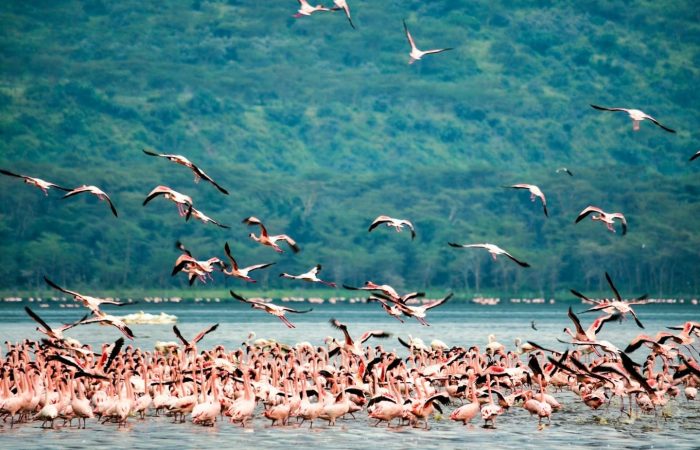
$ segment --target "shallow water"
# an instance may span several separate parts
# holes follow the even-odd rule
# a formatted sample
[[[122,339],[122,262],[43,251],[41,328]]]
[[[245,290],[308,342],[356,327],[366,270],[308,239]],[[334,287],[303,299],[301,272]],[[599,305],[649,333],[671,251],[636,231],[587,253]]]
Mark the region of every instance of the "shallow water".
[[[700,401],[688,403],[681,398],[669,401],[668,420],[647,415],[629,421],[614,404],[607,410],[592,411],[566,391],[555,395],[565,407],[553,415],[552,425],[538,431],[537,420],[516,407],[498,419],[496,429],[483,429],[478,421],[468,428],[446,419],[453,407],[447,405],[443,420],[430,419],[430,431],[409,428],[391,429],[370,426],[364,411],[354,420],[341,420],[333,429],[318,420],[312,431],[294,426],[269,428],[269,420],[258,418],[246,429],[221,421],[211,429],[188,424],[172,424],[168,417],[149,417],[143,422],[132,417],[126,429],[118,430],[114,424],[100,425],[91,420],[86,430],[64,428],[54,431],[41,430],[38,423],[23,424],[11,430],[7,424],[0,427],[0,448],[78,448],[88,446],[151,448],[155,447],[206,448],[222,446],[238,448],[260,448],[300,446],[328,449],[405,448],[550,448],[554,447],[665,448],[698,448],[700,444]],[[516,337],[559,349],[566,347],[555,338],[566,339],[561,329],[572,325],[566,314],[566,305],[509,304],[490,306],[453,302],[429,312],[428,319],[432,326],[425,328],[414,321],[403,324],[388,316],[376,305],[357,304],[313,305],[314,312],[290,317],[298,328],[289,330],[278,319],[238,303],[190,302],[176,303],[142,303],[120,308],[104,308],[115,314],[124,315],[141,310],[152,313],[165,312],[179,316],[178,326],[186,337],[195,334],[205,327],[218,322],[220,328],[202,340],[200,348],[221,344],[230,349],[240,345],[253,330],[260,336],[292,344],[303,340],[320,346],[326,336],[341,337],[327,322],[332,316],[348,324],[351,335],[358,335],[369,329],[382,329],[407,338],[409,334],[429,342],[437,337],[450,345],[485,345],[491,332],[510,349]],[[687,305],[643,305],[636,309],[646,329],[638,329],[633,321],[606,324],[599,336],[622,348],[640,332],[652,335],[668,326],[698,319],[700,307]],[[22,308],[28,304],[51,325],[77,320],[84,313],[82,308],[59,308],[58,303],[50,302],[50,308],[39,308],[37,303],[0,303],[0,341],[14,341],[26,338],[37,339],[41,336]],[[132,325],[136,337],[132,345],[150,349],[157,340],[176,340],[171,325]],[[121,334],[113,328],[91,325],[74,328],[68,334],[84,343],[96,345],[117,339]],[[404,351],[393,336],[387,340],[369,342]],[[595,315],[581,315],[584,328]],[[530,327],[530,320],[535,320],[537,332]],[[575,312],[586,308],[582,305],[574,305]],[[634,358],[643,361],[642,351]],[[307,304],[295,304],[302,310]]]

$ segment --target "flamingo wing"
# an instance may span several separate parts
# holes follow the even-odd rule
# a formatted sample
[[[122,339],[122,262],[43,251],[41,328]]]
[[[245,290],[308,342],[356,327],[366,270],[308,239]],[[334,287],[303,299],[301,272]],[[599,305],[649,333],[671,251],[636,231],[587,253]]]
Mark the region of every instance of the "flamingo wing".
[[[628,114],[629,110],[628,109],[622,108],[613,107],[613,108],[608,107],[604,107],[591,104],[590,105],[591,107],[598,110],[607,111],[616,111],[627,112]]]
[[[196,343],[200,341],[205,336],[209,333],[214,331],[218,328],[219,324],[218,323],[214,325],[201,331],[193,338],[192,343]]]
[[[405,20],[403,20],[403,23],[405,32],[408,42],[410,45],[412,49],[416,49],[416,46],[412,37],[410,33],[406,24]]]
[[[600,208],[593,206],[589,206],[580,212],[575,221],[575,223],[578,223],[590,214],[594,212],[599,213],[605,213]]]

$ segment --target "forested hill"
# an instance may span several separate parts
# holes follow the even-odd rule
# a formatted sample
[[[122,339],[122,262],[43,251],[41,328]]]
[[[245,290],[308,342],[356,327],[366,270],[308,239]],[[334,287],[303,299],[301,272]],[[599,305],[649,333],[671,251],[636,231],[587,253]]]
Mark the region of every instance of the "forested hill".
[[[103,203],[82,196],[61,200],[61,191],[42,192],[11,177],[0,176],[0,290],[45,288],[43,274],[74,288],[109,289],[187,286],[184,277],[170,278],[178,238],[200,259],[222,256],[226,240],[242,265],[275,261],[278,265],[257,274],[262,288],[299,286],[276,276],[282,271],[300,273],[321,262],[325,278],[356,285],[369,279],[403,288],[548,295],[576,290],[605,292],[604,271],[610,272],[625,296],[700,294],[700,160],[687,162],[698,146],[700,51],[700,11],[696,2],[608,1],[349,1],[357,29],[353,31],[341,11],[296,19],[297,1],[4,1],[0,5],[0,167],[72,187],[93,183],[109,193],[120,213],[117,220]],[[227,230],[179,218],[173,204],[159,198],[142,208],[145,195],[159,183],[192,196],[198,209],[232,228]],[[259,216],[273,233],[288,233],[300,243],[302,253],[279,255],[252,242],[241,218]],[[189,169],[142,154],[142,148],[185,155],[231,192],[227,197],[205,182],[194,185]],[[574,226],[576,215],[589,204],[626,215],[630,231],[623,237],[588,219]],[[447,242],[493,242],[533,265],[525,270],[503,257],[494,262],[484,250],[448,248]],[[678,132],[673,135],[645,120],[637,133],[626,114],[592,110],[590,104],[642,109]],[[369,223],[380,213],[413,220],[417,239],[383,227],[367,234]],[[403,18],[421,49],[455,47],[409,65]],[[526,193],[502,188],[513,183],[538,184],[548,197],[549,219]],[[567,166],[574,177],[555,170]],[[219,275],[211,286],[224,286]]]

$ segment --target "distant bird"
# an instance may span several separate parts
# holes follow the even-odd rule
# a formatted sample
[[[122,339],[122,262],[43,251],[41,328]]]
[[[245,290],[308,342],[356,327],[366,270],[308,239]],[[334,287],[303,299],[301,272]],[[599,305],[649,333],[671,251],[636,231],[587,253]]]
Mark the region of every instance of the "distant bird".
[[[546,199],[544,194],[538,186],[529,184],[516,184],[509,186],[505,186],[506,188],[521,189],[526,189],[531,193],[530,197],[533,203],[537,197],[541,200],[545,216],[548,217],[548,213],[546,203]]]
[[[57,290],[73,297],[75,301],[77,301],[81,303],[95,314],[100,313],[100,306],[104,304],[109,304],[119,306],[124,306],[130,303],[124,303],[112,300],[102,299],[94,297],[83,295],[77,292],[60,287],[45,276],[44,277],[45,282],[51,287]]]
[[[356,29],[352,21],[349,7],[346,0],[334,0],[334,2],[335,6],[331,8],[332,11],[343,10],[350,24],[353,29]]]
[[[607,228],[612,232],[615,232],[614,226],[614,220],[617,219],[621,221],[622,227],[622,235],[625,235],[627,231],[627,224],[625,216],[621,213],[607,213],[595,206],[589,206],[580,212],[575,221],[577,224],[587,216],[593,213],[598,213],[598,215],[591,215],[591,219],[594,221],[601,221],[606,224]]]
[[[536,331],[538,330],[537,328],[534,320],[531,320],[531,328]]]
[[[30,177],[25,175],[17,174],[0,168],[0,173],[6,175],[23,179],[24,183],[36,186],[44,192],[44,194],[48,196],[48,189],[54,188],[68,192],[72,190],[38,178]]]
[[[285,278],[305,281],[310,282],[321,283],[334,288],[336,287],[336,283],[322,280],[317,277],[318,273],[322,270],[322,265],[318,264],[307,272],[299,275],[291,275],[287,273],[282,273],[278,276]]]
[[[556,173],[564,172],[568,174],[569,176],[573,176],[573,174],[569,169],[565,167],[561,167],[556,170]]]
[[[382,294],[375,294],[376,296],[384,298],[387,300],[392,301],[398,306],[400,311],[406,316],[413,317],[420,323],[425,326],[430,326],[425,319],[427,311],[431,309],[442,305],[452,298],[453,294],[452,292],[445,297],[419,306],[413,306],[393,300],[388,297],[386,297]]]
[[[248,275],[252,271],[265,268],[275,264],[276,263],[270,263],[254,265],[243,268],[239,268],[237,263],[231,254],[230,249],[228,242],[226,242],[224,247],[226,255],[231,263],[231,268],[229,271],[226,267],[223,271],[224,274],[235,277],[240,278],[246,281],[255,283],[257,281],[253,279]]]
[[[143,149],[143,152],[148,155],[165,158],[175,163],[182,165],[191,169],[195,176],[194,183],[198,183],[201,178],[209,182],[224,194],[229,195],[228,191],[219,185],[200,168],[194,164],[185,157],[181,155],[167,154],[161,154]]]
[[[115,217],[118,217],[117,211],[114,205],[108,195],[102,190],[95,186],[90,186],[84,185],[70,191],[65,195],[64,195],[63,199],[79,194],[84,193],[89,193],[95,195],[99,199],[107,202],[111,210]]]
[[[163,195],[165,199],[173,201],[177,206],[179,215],[188,217],[192,212],[193,206],[193,202],[191,197],[180,193],[166,186],[160,185],[154,188],[147,196],[143,203],[144,206],[158,196]]]
[[[250,226],[257,225],[260,227],[261,232],[259,237],[253,233],[249,233],[249,237],[259,243],[272,247],[276,252],[281,253],[284,251],[275,243],[281,240],[287,242],[294,253],[298,253],[300,249],[294,240],[289,236],[285,234],[270,236],[262,222],[256,217],[251,216],[243,219],[242,223],[245,223]]]
[[[493,244],[458,244],[449,242],[449,245],[453,247],[462,248],[483,248],[487,250],[492,256],[495,261],[498,255],[504,255],[512,260],[518,264],[522,267],[531,267],[527,262],[521,261],[517,259],[507,252],[501,248]]]
[[[309,16],[315,12],[324,11],[330,11],[330,9],[320,4],[313,6],[310,5],[307,0],[298,0],[300,6],[298,12],[292,17],[299,18],[305,16]]]
[[[181,271],[188,274],[189,285],[193,285],[194,282],[198,277],[202,283],[206,283],[207,276],[208,278],[213,279],[211,275],[216,266],[223,268],[223,262],[217,257],[213,257],[207,260],[200,261],[195,259],[187,252],[179,256],[170,275],[174,276]]]
[[[405,31],[406,36],[411,48],[409,64],[412,64],[416,61],[421,60],[422,57],[429,54],[435,54],[450,50],[452,50],[452,48],[433,49],[433,50],[422,51],[417,48],[404,19],[403,23]]]
[[[699,156],[700,158],[700,151],[697,151],[694,155],[690,157],[689,161],[692,161],[698,158]]]
[[[611,108],[598,106],[591,104],[590,106],[597,110],[608,111],[619,111],[627,113],[633,122],[633,131],[639,131],[640,127],[640,122],[643,120],[648,120],[663,129],[671,133],[675,133],[675,130],[669,128],[663,125],[654,118],[640,110],[635,109],[615,108]]]
[[[205,214],[193,207],[191,207],[190,212],[187,216],[186,220],[189,220],[190,216],[205,223],[212,223],[217,226],[229,230],[230,226],[222,224],[207,216]]]
[[[81,321],[79,325],[91,324],[92,323],[97,323],[101,325],[108,325],[113,326],[120,330],[126,337],[133,340],[135,336],[129,327],[118,317],[110,315],[98,310],[98,311],[94,313],[95,317]]]
[[[266,302],[260,299],[247,299],[235,293],[234,291],[230,290],[230,295],[237,300],[250,304],[252,308],[262,310],[277,317],[289,328],[296,328],[285,316],[286,312],[301,314],[310,312],[314,309],[302,310],[297,310],[290,308],[273,304],[274,303]]]
[[[414,226],[410,221],[403,219],[396,219],[385,215],[381,215],[374,219],[374,220],[369,227],[368,231],[370,232],[378,226],[382,224],[386,224],[386,226],[393,227],[395,228],[397,232],[400,232],[405,225],[411,230],[411,236],[413,240],[416,235]]]

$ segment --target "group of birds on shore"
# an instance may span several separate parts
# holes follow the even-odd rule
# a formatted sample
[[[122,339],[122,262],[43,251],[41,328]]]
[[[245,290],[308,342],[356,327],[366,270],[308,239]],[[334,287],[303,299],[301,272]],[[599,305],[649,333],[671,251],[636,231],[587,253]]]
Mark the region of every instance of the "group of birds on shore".
[[[128,303],[92,297],[63,287],[44,277],[48,286],[67,295],[87,308],[87,314],[74,323],[53,328],[27,306],[26,312],[37,324],[45,339],[8,345],[8,352],[0,361],[0,415],[13,426],[33,419],[53,428],[57,419],[86,428],[88,418],[126,426],[130,417],[165,413],[179,423],[189,417],[194,424],[212,426],[223,417],[247,427],[257,416],[267,418],[275,425],[287,425],[295,418],[301,423],[324,419],[331,427],[339,420],[360,412],[376,423],[429,427],[430,416],[453,404],[449,419],[466,425],[479,416],[486,426],[495,426],[496,419],[512,408],[521,407],[541,422],[562,408],[555,391],[567,390],[579,401],[594,410],[619,400],[621,413],[633,417],[635,408],[645,413],[656,413],[682,392],[689,401],[696,398],[700,375],[694,344],[700,333],[700,323],[691,321],[673,329],[676,333],[661,331],[653,337],[642,333],[623,349],[597,337],[605,324],[622,320],[630,314],[639,328],[645,328],[632,306],[646,302],[644,296],[625,302],[607,273],[606,277],[615,297],[596,301],[572,289],[572,294],[595,305],[585,312],[602,312],[586,329],[571,308],[568,313],[574,329],[565,329],[575,350],[557,351],[529,341],[509,351],[491,335],[485,348],[450,346],[438,341],[428,346],[418,339],[398,340],[410,353],[405,358],[380,346],[363,346],[371,339],[385,339],[391,336],[383,330],[369,330],[354,340],[349,325],[331,317],[329,324],[343,334],[341,339],[330,338],[323,347],[304,342],[292,346],[266,340],[248,342],[242,347],[228,350],[219,345],[202,351],[196,346],[219,327],[216,323],[188,341],[175,325],[172,330],[180,342],[150,351],[126,346],[124,337],[96,351],[63,334],[78,325],[99,324],[116,327],[127,339],[134,339],[134,333],[120,318],[102,311],[102,305],[122,306]],[[400,293],[391,286],[367,281],[361,286],[342,285],[345,289],[368,291],[369,301],[378,303],[387,314],[401,322],[411,317],[427,327],[426,312],[447,303],[453,295],[420,304],[425,292]],[[171,274],[186,273],[189,283],[205,282],[215,270],[253,284],[252,272],[274,266],[274,261],[240,268],[227,241],[223,247],[227,262],[216,256],[200,261],[180,242],[176,244],[180,252]],[[160,184],[147,193],[143,206],[160,197],[175,203],[179,216],[230,229],[196,208],[192,197]],[[41,179],[1,169],[1,174],[19,178],[47,193],[51,188],[65,191],[64,199],[86,192],[107,203],[115,218],[119,213],[109,196],[96,186],[84,185],[71,189]],[[296,254],[302,247],[288,234],[271,235],[261,219],[249,215],[241,223],[259,230],[248,238],[281,254],[288,248]],[[247,298],[231,289],[230,297],[276,317],[289,328],[296,327],[285,315],[311,312],[278,305],[260,298]],[[229,192],[184,155],[158,153],[144,148],[145,155],[162,158],[192,170],[196,181],[205,180],[226,196]],[[575,224],[588,217],[605,224],[612,233],[618,220],[625,235],[628,221],[621,212],[610,213],[590,204],[578,214]],[[641,122],[646,120],[670,133],[676,132],[640,110],[590,105],[597,110],[627,113],[636,132]],[[410,220],[381,215],[370,222],[367,233],[383,225],[399,231],[409,229],[413,241],[417,229]],[[335,7],[312,6],[305,0],[299,0],[298,17],[310,16],[319,11],[342,11],[355,29],[346,0],[334,0]],[[492,243],[447,243],[454,248],[483,248],[495,258],[501,254],[525,269],[531,265]],[[323,265],[317,264],[302,274],[279,273],[280,278],[338,287],[335,282],[319,278]],[[404,31],[410,46],[409,64],[453,48],[419,50],[404,20]],[[540,200],[545,217],[549,217],[545,194],[537,185],[520,183],[504,187],[529,192],[532,201]],[[638,364],[628,355],[645,346],[649,354],[644,364]],[[569,169],[558,169],[573,177]],[[700,150],[690,160],[700,157]]]

